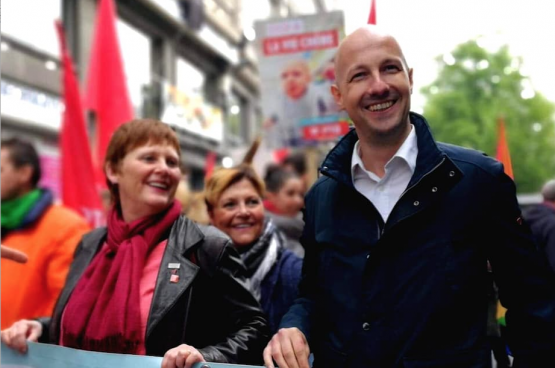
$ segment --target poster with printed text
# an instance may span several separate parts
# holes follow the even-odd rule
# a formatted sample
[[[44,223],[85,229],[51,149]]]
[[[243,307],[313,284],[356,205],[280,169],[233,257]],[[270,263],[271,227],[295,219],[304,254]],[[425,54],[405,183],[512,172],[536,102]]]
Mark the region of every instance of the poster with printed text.
[[[334,59],[339,42],[344,38],[344,18],[342,10],[333,12],[290,18],[280,18],[255,22],[257,54],[258,52],[261,82],[263,121],[266,143],[274,149],[304,146],[335,139],[343,135],[350,129],[345,112],[340,111],[330,91],[330,86],[335,82]]]

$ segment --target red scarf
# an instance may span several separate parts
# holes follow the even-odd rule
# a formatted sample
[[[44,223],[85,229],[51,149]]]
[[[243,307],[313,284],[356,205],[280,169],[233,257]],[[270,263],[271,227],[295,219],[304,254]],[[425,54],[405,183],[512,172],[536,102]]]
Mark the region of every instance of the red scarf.
[[[180,214],[181,206],[177,200],[168,209],[159,214],[139,219],[128,224],[124,222],[118,210],[113,208],[108,215],[108,233],[106,243],[92,261],[77,284],[65,309],[62,322],[63,342],[64,346],[93,351],[136,354],[138,347],[143,346],[145,337],[141,335],[140,310],[140,292],[139,287],[145,260],[150,249],[160,242]]]

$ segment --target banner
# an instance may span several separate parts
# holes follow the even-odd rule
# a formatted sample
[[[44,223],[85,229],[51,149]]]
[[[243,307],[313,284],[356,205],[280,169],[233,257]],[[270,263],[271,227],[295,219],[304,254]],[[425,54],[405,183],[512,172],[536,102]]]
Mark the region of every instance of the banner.
[[[334,57],[339,43],[344,37],[344,19],[342,10],[292,18],[282,18],[255,22],[257,48],[261,81],[262,105],[264,117],[263,122],[266,143],[275,149],[286,147],[304,146],[316,142],[336,139],[347,132],[349,125],[346,113],[340,112],[330,92],[330,86],[335,82]]]
[[[77,367],[82,368],[135,368],[139,367],[144,368],[161,368],[162,357],[157,357],[93,352],[63,347],[54,345],[28,342],[29,348],[27,354],[21,354],[9,348],[2,343],[1,348],[1,360],[0,364],[2,368],[73,368]],[[250,366],[214,363],[195,363],[192,368],[255,368],[254,366]]]
[[[218,141],[222,141],[223,137],[223,113],[220,108],[207,102],[200,93],[189,90],[190,91],[179,90],[175,86],[165,83],[163,87],[163,111],[161,120],[171,125],[185,129],[198,135]]]

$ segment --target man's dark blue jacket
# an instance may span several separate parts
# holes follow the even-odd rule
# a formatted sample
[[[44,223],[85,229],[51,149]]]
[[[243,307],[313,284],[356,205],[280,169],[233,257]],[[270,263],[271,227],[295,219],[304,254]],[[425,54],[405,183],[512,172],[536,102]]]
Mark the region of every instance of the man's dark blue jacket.
[[[347,134],[328,155],[321,168],[322,175],[306,196],[305,225],[302,241],[306,251],[298,299],[282,320],[281,327],[298,327],[305,335],[314,354],[316,368],[419,367],[473,368],[490,367],[491,355],[486,339],[488,287],[487,259],[491,262],[502,303],[507,309],[508,336],[517,367],[555,366],[555,277],[535,248],[528,228],[521,220],[513,181],[505,175],[501,163],[477,151],[435,142],[424,117],[411,113],[410,119],[416,130],[418,153],[415,172],[385,224],[375,207],[353,187],[350,168],[353,148],[358,138],[354,130]]]

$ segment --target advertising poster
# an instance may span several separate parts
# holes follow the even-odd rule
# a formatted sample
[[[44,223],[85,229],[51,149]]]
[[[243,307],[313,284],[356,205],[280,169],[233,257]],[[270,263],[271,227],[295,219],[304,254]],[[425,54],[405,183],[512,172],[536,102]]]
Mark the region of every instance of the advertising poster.
[[[223,138],[223,113],[221,109],[205,101],[200,93],[192,91],[183,91],[172,85],[165,83],[163,93],[163,112],[161,120],[171,125],[179,127],[204,137],[220,142]]]
[[[344,19],[342,10],[333,12],[290,18],[281,18],[255,22],[261,81],[262,103],[264,119],[263,125],[267,144],[275,149],[304,146],[320,141],[333,140],[345,134],[349,128],[346,114],[339,111],[329,89],[335,80],[334,65],[334,57],[339,43],[344,37]]]

